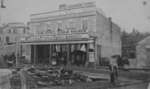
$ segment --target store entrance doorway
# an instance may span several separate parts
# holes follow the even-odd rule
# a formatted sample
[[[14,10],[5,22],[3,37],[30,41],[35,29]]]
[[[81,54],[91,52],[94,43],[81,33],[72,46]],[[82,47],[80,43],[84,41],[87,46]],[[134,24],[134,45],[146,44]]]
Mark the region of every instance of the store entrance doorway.
[[[49,62],[49,52],[50,48],[49,50],[49,45],[32,45],[31,48],[31,62],[35,64],[48,64]]]
[[[88,60],[88,59],[87,55],[88,57],[87,44],[74,44],[72,45],[71,46],[71,64],[73,65],[80,66],[84,66],[85,65],[87,60]]]

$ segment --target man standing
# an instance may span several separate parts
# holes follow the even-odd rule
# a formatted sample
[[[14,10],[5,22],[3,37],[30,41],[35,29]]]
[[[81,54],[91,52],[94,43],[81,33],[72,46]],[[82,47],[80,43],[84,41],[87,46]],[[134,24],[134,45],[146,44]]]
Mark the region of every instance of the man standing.
[[[115,84],[115,81],[118,77],[118,71],[117,58],[116,56],[111,56],[110,61],[109,70],[110,68],[110,79],[111,83]]]

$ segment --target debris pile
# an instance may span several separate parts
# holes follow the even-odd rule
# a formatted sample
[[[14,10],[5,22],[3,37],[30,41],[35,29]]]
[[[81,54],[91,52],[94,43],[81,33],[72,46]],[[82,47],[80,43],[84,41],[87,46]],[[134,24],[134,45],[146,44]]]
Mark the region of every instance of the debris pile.
[[[27,74],[32,77],[35,81],[38,87],[39,86],[43,87],[54,86],[58,86],[71,85],[77,82],[92,82],[93,80],[87,76],[84,75],[78,72],[76,72],[70,69],[62,68],[51,67],[43,68],[32,67],[34,66],[30,67],[31,68],[27,69]]]
[[[21,78],[18,72],[16,71],[12,71],[12,76],[10,78],[10,83],[11,89],[21,89]]]

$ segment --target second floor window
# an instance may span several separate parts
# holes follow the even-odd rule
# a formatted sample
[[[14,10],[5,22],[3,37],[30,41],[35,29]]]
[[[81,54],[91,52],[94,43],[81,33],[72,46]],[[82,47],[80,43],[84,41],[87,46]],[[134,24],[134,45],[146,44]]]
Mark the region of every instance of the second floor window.
[[[9,43],[10,41],[10,39],[7,35],[6,37],[6,43]]]
[[[11,29],[8,29],[8,33],[11,33]]]
[[[58,26],[57,30],[58,34],[61,33],[68,33],[67,28],[66,30],[65,26],[66,28],[65,23],[64,21],[60,21],[59,23],[58,21]]]
[[[22,33],[23,34],[27,33],[26,32],[26,29],[24,27]]]
[[[17,30],[15,29],[13,29],[13,33],[17,33]]]
[[[82,30],[83,32],[87,32],[88,26],[88,19],[83,19],[82,24]]]

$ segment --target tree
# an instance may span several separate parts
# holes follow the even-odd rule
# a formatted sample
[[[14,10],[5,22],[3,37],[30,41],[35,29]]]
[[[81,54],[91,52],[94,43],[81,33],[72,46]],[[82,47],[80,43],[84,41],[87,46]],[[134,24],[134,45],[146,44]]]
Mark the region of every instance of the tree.
[[[124,57],[131,58],[135,58],[136,56],[136,47],[137,43],[145,38],[145,37],[150,36],[150,33],[146,32],[147,33],[142,33],[135,29],[135,28],[131,31],[133,32],[128,33],[125,31],[122,32],[122,37],[121,35],[122,43],[122,56]]]

